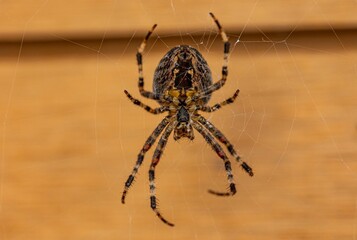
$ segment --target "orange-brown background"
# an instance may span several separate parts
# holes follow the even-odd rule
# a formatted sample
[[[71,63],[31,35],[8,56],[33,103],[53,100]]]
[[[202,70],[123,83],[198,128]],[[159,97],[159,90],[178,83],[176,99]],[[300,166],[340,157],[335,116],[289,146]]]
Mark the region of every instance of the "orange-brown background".
[[[62,1],[23,1],[0,1],[0,239],[211,239],[353,239],[357,237],[357,162],[356,134],[357,114],[357,1],[281,1],[183,1],[72,1],[66,4]],[[254,169],[256,174],[253,178],[248,177],[237,164],[233,164],[239,194],[230,198],[220,198],[206,194],[208,188],[225,189],[227,185],[222,162],[198,134],[193,142],[186,141],[174,142],[171,138],[157,171],[158,196],[163,214],[177,225],[171,229],[159,221],[150,209],[147,173],[152,151],[148,153],[135,183],[128,195],[126,206],[120,203],[122,187],[135,162],[137,153],[162,116],[153,116],[131,104],[122,93],[125,88],[138,98],[135,51],[147,29],[154,23],[160,24],[150,42],[144,57],[146,87],[151,88],[152,75],[158,61],[170,47],[183,43],[199,48],[209,63],[215,79],[219,79],[223,48],[215,27],[208,14],[213,11],[227,31],[233,46],[230,58],[229,80],[223,89],[214,94],[211,103],[223,100],[239,88],[241,93],[237,102],[213,114],[204,114],[223,131]],[[158,104],[142,99],[153,106]]]

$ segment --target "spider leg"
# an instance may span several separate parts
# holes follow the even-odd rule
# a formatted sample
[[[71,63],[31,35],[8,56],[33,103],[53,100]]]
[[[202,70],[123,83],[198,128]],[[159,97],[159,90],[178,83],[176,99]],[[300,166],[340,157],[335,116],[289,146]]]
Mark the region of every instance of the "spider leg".
[[[152,92],[144,90],[144,84],[143,69],[143,65],[142,54],[146,46],[148,40],[150,36],[153,32],[157,25],[155,24],[154,24],[151,29],[152,30],[149,30],[146,36],[139,47],[136,55],[138,68],[139,77],[138,86],[140,93],[142,96],[147,98],[156,100],[159,98]]]
[[[149,150],[154,143],[157,138],[161,133],[167,125],[169,122],[169,117],[165,117],[161,122],[155,129],[146,141],[143,147],[138,155],[138,158],[136,164],[133,169],[126,182],[125,181],[125,186],[122,195],[121,201],[124,205],[126,195],[134,179],[137,172],[143,161],[145,153]]]
[[[124,92],[126,95],[134,104],[139,106],[140,107],[141,107],[147,111],[153,114],[159,114],[167,110],[167,107],[163,106],[156,108],[151,108],[151,107],[147,105],[142,103],[142,102],[137,99],[133,98],[129,92],[125,90],[124,91]]]
[[[206,112],[211,112],[215,111],[219,109],[223,106],[233,103],[237,97],[239,93],[239,90],[236,90],[235,94],[231,97],[220,103],[218,103],[212,106],[213,107],[207,106],[199,106],[198,109],[199,110]]]
[[[158,217],[166,224],[170,226],[174,226],[174,224],[165,219],[161,214],[157,207],[156,199],[155,186],[155,181],[154,183],[155,177],[155,168],[159,162],[161,156],[168,140],[168,138],[171,133],[175,124],[172,123],[168,125],[168,126],[165,130],[160,139],[154,153],[151,165],[150,166],[149,172],[150,190],[150,197],[151,207]]]
[[[233,146],[223,134],[222,132],[218,130],[215,126],[202,116],[199,116],[198,118],[198,122],[202,124],[204,127],[208,129],[210,133],[214,135],[219,141],[225,145],[232,156],[240,163],[242,168],[251,176],[255,175],[254,174],[252,169],[248,164],[241,160],[240,156],[237,154]]]
[[[215,83],[202,93],[203,96],[211,93],[221,88],[225,83],[227,79],[228,73],[228,59],[230,48],[230,43],[228,42],[228,38],[221,25],[214,15],[213,13],[209,13],[215,22],[217,26],[223,42],[224,44],[224,53],[222,69],[222,75],[220,80]]]
[[[226,171],[229,184],[229,192],[217,192],[209,189],[209,193],[220,196],[230,196],[235,194],[236,193],[236,189],[233,177],[231,166],[231,164],[229,160],[224,152],[221,147],[207,130],[203,128],[199,123],[193,122],[192,124],[195,129],[203,136],[206,141],[224,162],[225,168]]]

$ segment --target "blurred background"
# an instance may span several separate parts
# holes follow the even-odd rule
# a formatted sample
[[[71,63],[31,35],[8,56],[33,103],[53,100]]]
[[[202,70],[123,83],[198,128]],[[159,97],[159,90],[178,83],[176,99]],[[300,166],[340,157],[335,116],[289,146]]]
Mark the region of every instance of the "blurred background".
[[[0,239],[8,240],[29,239],[312,239],[357,239],[357,146],[357,2],[353,0],[329,1],[318,0],[220,1],[187,0],[155,1],[76,0],[66,4],[58,0],[1,0],[0,8]],[[150,209],[148,171],[153,151],[149,151],[123,206],[120,201],[124,184],[146,139],[164,116],[152,115],[133,105],[123,94],[124,89],[154,108],[158,103],[140,97],[137,86],[136,50],[147,31],[154,23],[158,24],[144,55],[145,88],[151,89],[153,73],[161,57],[171,48],[180,44],[188,44],[198,49],[209,63],[215,82],[220,76],[224,45],[208,12],[214,12],[228,34],[232,45],[229,66],[229,76],[226,85],[212,95],[211,105],[230,97],[238,87],[241,94],[236,102],[212,114],[203,114],[221,130],[256,172],[252,179],[241,170],[237,163],[232,164],[238,191],[234,197],[221,198],[207,194],[207,189],[224,190],[227,184],[223,163],[197,133],[194,141],[174,141],[171,137],[157,170],[157,194],[162,214],[177,225],[173,228],[164,225]]]

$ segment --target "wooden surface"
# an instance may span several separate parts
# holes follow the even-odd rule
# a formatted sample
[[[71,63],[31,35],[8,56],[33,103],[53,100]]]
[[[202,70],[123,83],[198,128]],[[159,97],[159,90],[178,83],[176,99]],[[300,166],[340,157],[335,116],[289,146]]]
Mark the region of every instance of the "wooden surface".
[[[223,163],[197,133],[194,142],[184,141],[176,142],[171,138],[157,170],[157,192],[162,213],[177,225],[173,229],[160,222],[150,208],[149,200],[148,169],[153,151],[149,151],[135,183],[127,196],[127,204],[121,205],[120,199],[124,183],[136,160],[136,156],[148,136],[163,117],[151,115],[130,103],[123,93],[124,88],[151,106],[158,106],[154,102],[140,98],[137,88],[137,68],[134,55],[141,39],[102,40],[102,34],[97,40],[74,42],[67,39],[55,42],[28,42],[0,43],[0,137],[0,240],[41,239],[236,239],[354,239],[357,235],[357,147],[357,83],[357,51],[355,31],[335,32],[331,31],[289,32],[267,35],[242,35],[239,43],[233,44],[229,65],[229,76],[226,86],[212,96],[211,104],[228,98],[238,87],[241,91],[237,102],[211,114],[205,114],[231,141],[244,159],[254,168],[255,176],[251,179],[234,162],[233,169],[238,190],[236,197],[221,198],[207,194],[207,189],[224,190],[227,186]],[[222,60],[222,44],[215,34],[180,36],[179,31],[171,37],[152,38],[144,56],[144,72],[147,88],[151,88],[152,75],[159,60],[170,47],[183,43],[198,47],[211,67],[215,79],[219,79]],[[238,41],[239,34],[229,33],[232,44]],[[190,15],[203,21],[205,26],[209,23],[205,16]],[[116,24],[110,22],[109,27],[114,28]],[[10,3],[3,0],[0,5]],[[151,24],[151,18],[145,24]]]
[[[20,40],[24,33],[28,39],[55,39],[59,36],[70,38],[77,37],[118,36],[118,35],[130,37],[134,34],[144,34],[152,24],[158,23],[161,33],[170,34],[180,32],[200,31],[212,29],[211,20],[207,12],[214,12],[224,23],[226,30],[235,31],[244,29],[248,31],[257,31],[257,29],[282,30],[292,30],[298,25],[298,29],[309,29],[321,28],[328,29],[332,26],[336,28],[354,28],[357,23],[357,5],[355,0],[328,1],[324,0],[283,0],[253,1],[249,0],[239,1],[232,0],[218,1],[197,0],[193,1],[175,0],[149,0],[145,1],[139,0],[126,1],[120,0],[73,0],[70,4],[59,0],[33,0],[29,1],[13,0],[1,0],[0,5],[0,38],[10,40]]]

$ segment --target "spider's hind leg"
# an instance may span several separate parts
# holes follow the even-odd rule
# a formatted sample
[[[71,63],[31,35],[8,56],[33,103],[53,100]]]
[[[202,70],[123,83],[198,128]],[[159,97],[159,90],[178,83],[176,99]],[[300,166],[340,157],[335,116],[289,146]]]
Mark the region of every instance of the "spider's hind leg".
[[[227,79],[228,73],[228,58],[230,50],[230,44],[227,36],[218,20],[214,15],[214,14],[210,12],[210,16],[212,17],[216,24],[219,31],[219,33],[224,44],[224,52],[222,69],[222,73],[221,78],[220,80],[216,82],[206,90],[204,91],[204,95],[209,94],[221,88],[225,83]]]
[[[147,98],[156,100],[159,98],[152,92],[144,90],[144,85],[143,68],[143,64],[142,55],[146,46],[147,42],[149,38],[153,32],[157,25],[155,24],[154,24],[151,29],[152,30],[149,30],[146,36],[142,42],[138,50],[136,55],[138,68],[139,77],[138,86],[140,93],[142,96]]]

